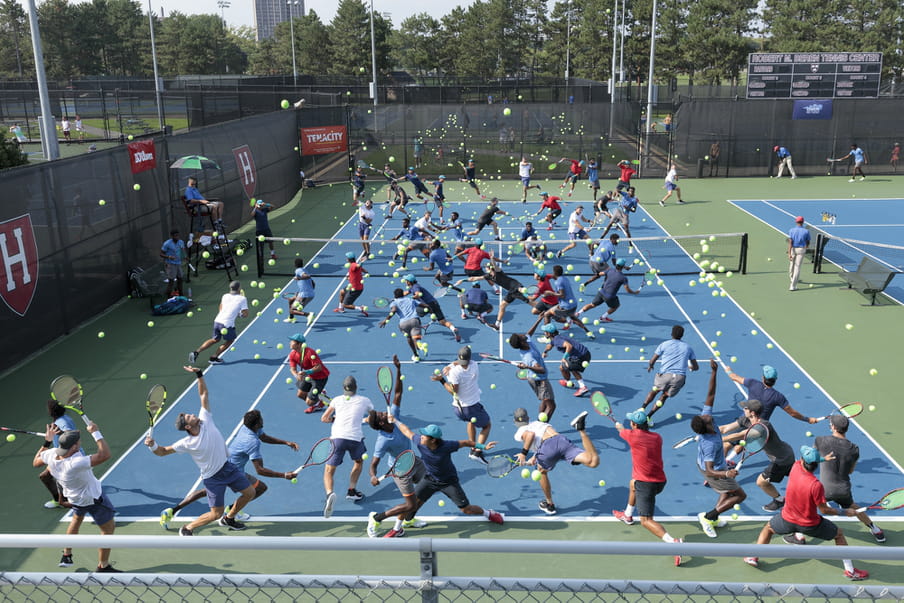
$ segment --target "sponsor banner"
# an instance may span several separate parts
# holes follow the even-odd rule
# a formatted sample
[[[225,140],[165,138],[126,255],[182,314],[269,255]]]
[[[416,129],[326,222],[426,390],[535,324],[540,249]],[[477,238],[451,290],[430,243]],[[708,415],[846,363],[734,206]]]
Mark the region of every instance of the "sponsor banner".
[[[832,119],[832,100],[794,100],[793,115],[792,119],[797,120]]]
[[[38,278],[38,251],[30,214],[22,216],[0,223],[0,296],[8,307],[19,316],[25,315],[34,297]]]
[[[304,128],[300,128],[300,145],[302,155],[317,155],[340,152],[346,152],[348,148],[346,126],[328,126]]]
[[[257,174],[254,159],[251,151],[249,145],[244,145],[232,149],[240,179],[242,183],[247,196],[249,199],[253,198],[256,190]]]
[[[130,157],[130,162],[131,172],[134,174],[140,173],[155,168],[157,164],[156,160],[155,145],[153,140],[146,140],[142,141],[132,142],[128,144],[128,149]]]

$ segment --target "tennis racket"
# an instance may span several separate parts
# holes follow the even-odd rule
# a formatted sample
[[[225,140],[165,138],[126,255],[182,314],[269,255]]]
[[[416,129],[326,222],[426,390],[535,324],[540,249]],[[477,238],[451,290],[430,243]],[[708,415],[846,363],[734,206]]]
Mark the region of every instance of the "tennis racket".
[[[498,356],[486,353],[479,353],[480,357],[486,360],[500,362],[513,365],[517,363],[514,362]]]
[[[151,389],[148,394],[146,402],[146,409],[148,414],[149,424],[148,436],[153,437],[153,428],[162,413],[166,403],[167,393],[165,386],[156,383]]]
[[[558,164],[556,163],[552,163],[548,165],[548,170],[550,171],[555,170]]]
[[[595,411],[600,415],[609,418],[614,423],[618,423],[612,414],[611,406],[606,396],[600,391],[594,391],[591,395],[591,403]]]
[[[330,438],[324,438],[315,443],[310,452],[305,462],[291,473],[298,473],[304,469],[311,466],[320,465],[326,462],[332,454],[334,450],[334,444]]]
[[[487,468],[487,472],[490,477],[496,478],[500,478],[508,475],[511,471],[520,466],[520,463],[516,460],[506,455],[496,455],[488,458]]]
[[[511,246],[511,253],[514,254],[521,254],[524,250],[524,244],[520,242],[517,243]]]
[[[372,301],[375,307],[380,309],[385,308],[389,305],[390,301],[387,297],[377,297]]]
[[[380,172],[380,170],[378,170],[371,165],[362,160],[357,160],[355,165],[359,168],[364,169],[368,169],[376,172]]]
[[[768,441],[769,435],[769,430],[762,423],[758,423],[751,426],[746,432],[743,441],[744,452],[742,453],[742,457],[735,468],[738,472],[749,457],[764,449]]]
[[[853,402],[841,406],[837,411],[825,416],[820,417],[816,420],[820,421],[824,420],[835,414],[839,414],[848,418],[853,418],[862,413],[864,409],[864,405],[859,402]]]
[[[379,389],[383,394],[388,408],[391,402],[390,401],[393,385],[393,375],[391,369],[386,366],[380,366],[377,370],[377,381]]]
[[[391,475],[394,477],[402,478],[408,475],[414,468],[416,460],[416,456],[412,450],[405,450],[396,457],[389,471],[377,480],[381,482]]]
[[[440,298],[444,297],[448,294],[449,288],[450,287],[439,287],[433,292],[433,296],[436,298]]]
[[[45,435],[45,433],[37,432],[5,427],[0,427],[0,431],[22,434],[38,436],[43,438]]]
[[[867,510],[892,510],[900,508],[904,505],[904,488],[898,488],[889,492],[876,502],[868,506],[858,508],[856,512],[864,512]]]
[[[677,449],[682,448],[695,441],[696,441],[697,437],[696,435],[692,435],[684,438],[672,445],[673,449]]]
[[[639,289],[643,289],[645,286],[653,284],[657,281],[657,274],[655,270],[651,269],[644,273],[640,284]]]
[[[537,293],[539,289],[537,285],[530,285],[528,286],[522,290],[522,293],[529,297],[533,296]]]
[[[51,387],[51,397],[65,408],[72,411],[81,416],[86,425],[90,425],[90,420],[85,413],[82,401],[84,393],[81,385],[75,378],[69,375],[62,375],[53,380]]]

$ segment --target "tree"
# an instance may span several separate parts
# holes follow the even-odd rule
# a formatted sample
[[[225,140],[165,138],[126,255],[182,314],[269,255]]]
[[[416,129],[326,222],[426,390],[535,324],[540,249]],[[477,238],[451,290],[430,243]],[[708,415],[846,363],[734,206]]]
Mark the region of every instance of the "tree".
[[[33,66],[32,54],[29,50],[30,44],[30,34],[26,15],[20,3],[16,0],[0,0],[0,73],[15,74],[19,77],[23,76],[27,70],[31,70]]]
[[[5,133],[0,133],[0,169],[18,166],[28,163],[27,155],[21,149],[17,142],[7,137]]]
[[[698,0],[689,7],[686,43],[687,55],[697,71],[701,73],[706,84],[721,84],[724,79],[733,84],[737,84],[740,72],[746,68],[748,54],[751,50],[747,36],[758,0]]]
[[[422,76],[439,69],[439,58],[436,52],[439,31],[441,26],[439,21],[426,13],[419,13],[403,20],[398,30],[392,32],[389,37],[390,47],[390,55],[394,63],[409,71],[415,72]]]
[[[67,80],[79,73],[76,67],[77,58],[74,23],[75,19],[75,12],[72,5],[66,0],[46,0],[37,7],[39,26],[41,33],[45,70],[49,79]]]
[[[332,43],[331,63],[328,70],[329,74],[346,75],[358,73],[360,67],[371,64],[370,12],[361,0],[340,0],[334,17],[329,26],[329,36]],[[374,25],[376,44],[384,49],[384,54],[378,53],[378,67],[386,68],[386,29],[378,27],[378,23],[385,22],[379,15],[375,15]]]

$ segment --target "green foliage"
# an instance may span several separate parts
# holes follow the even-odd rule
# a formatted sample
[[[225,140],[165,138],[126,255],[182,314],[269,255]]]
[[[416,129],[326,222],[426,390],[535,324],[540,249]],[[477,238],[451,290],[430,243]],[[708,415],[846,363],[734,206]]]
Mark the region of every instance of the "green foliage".
[[[33,55],[31,51],[31,41],[29,28],[25,12],[17,0],[0,0],[0,74],[22,77],[24,73],[33,68]]]
[[[8,168],[26,164],[28,161],[26,154],[20,148],[16,141],[7,137],[5,133],[0,133],[0,169]]]

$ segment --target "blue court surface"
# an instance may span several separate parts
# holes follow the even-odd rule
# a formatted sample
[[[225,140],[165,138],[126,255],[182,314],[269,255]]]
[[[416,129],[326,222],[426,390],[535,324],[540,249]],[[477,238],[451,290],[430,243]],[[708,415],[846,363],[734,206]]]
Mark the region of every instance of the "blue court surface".
[[[361,394],[370,397],[378,410],[385,405],[374,376],[379,365],[390,365],[392,353],[401,358],[406,389],[402,405],[403,420],[414,429],[437,422],[449,439],[465,439],[465,425],[454,417],[451,397],[428,376],[454,359],[459,346],[446,328],[435,324],[428,329],[429,357],[416,365],[394,318],[384,330],[377,326],[386,313],[371,306],[369,319],[356,312],[335,313],[347,251],[360,252],[356,220],[348,208],[349,219],[333,237],[347,242],[329,242],[312,258],[304,258],[317,283],[317,297],[309,307],[318,313],[313,325],[283,323],[286,300],[273,297],[274,291],[293,286],[286,277],[265,276],[263,288],[251,289],[253,267],[242,275],[248,300],[259,300],[260,315],[237,323],[242,333],[221,364],[206,371],[215,423],[228,438],[235,434],[247,409],[258,408],[263,414],[267,434],[300,443],[302,453],[283,446],[262,445],[265,467],[286,472],[301,464],[312,444],[329,433],[329,425],[320,421],[321,414],[304,414],[286,363],[291,333],[303,332],[332,372],[325,391],[339,396],[343,377],[354,374]],[[739,374],[759,379],[764,363],[778,368],[778,387],[805,416],[824,416],[850,400],[832,400],[730,296],[731,280],[746,277],[719,272],[713,286],[700,282],[696,263],[687,247],[651,240],[632,255],[620,244],[619,253],[633,263],[628,284],[638,287],[646,260],[661,271],[693,273],[662,277],[635,296],[621,292],[622,304],[610,324],[592,325],[602,312],[600,307],[585,314],[597,333],[593,341],[574,326],[569,333],[589,346],[594,359],[584,375],[590,388],[605,391],[619,420],[640,405],[653,382],[646,363],[674,323],[686,326],[685,340],[695,349],[702,370],[689,375],[685,388],[655,415],[655,431],[662,433],[668,486],[658,498],[658,517],[684,520],[712,507],[717,494],[705,486],[695,466],[696,445],[673,450],[671,444],[691,434],[689,419],[701,409],[710,375],[708,359],[716,353]],[[590,412],[587,429],[601,456],[600,466],[594,470],[561,463],[550,475],[559,519],[615,521],[610,512],[626,505],[631,466],[628,448],[608,419]],[[157,458],[138,441],[102,478],[115,503],[121,520],[156,521],[159,513],[199,486],[198,470],[187,454]],[[506,513],[509,519],[546,518],[537,506],[542,497],[538,484],[515,473],[495,480],[463,448],[454,457],[470,502]],[[523,405],[534,418],[538,402],[526,383],[518,380],[512,366],[496,362],[480,362],[483,403],[493,419],[491,439],[499,442],[495,451],[514,455],[522,446],[514,441],[513,409]],[[303,471],[297,484],[265,477],[270,490],[246,509],[256,521],[320,521],[325,496],[320,466]],[[450,294],[439,302],[475,353],[486,352],[518,359],[506,341],[513,332],[525,332],[535,320],[526,304],[516,301],[509,307],[501,333],[460,317],[457,298]],[[862,450],[854,482],[855,499],[871,502],[902,481],[902,469],[855,422],[848,435]],[[399,232],[400,217],[384,221],[382,207],[377,206],[372,260],[366,261],[365,304],[377,296],[391,297],[400,280],[388,265],[397,243],[381,243]],[[343,498],[351,463],[347,458],[336,474],[337,503],[333,521],[365,518],[368,512],[396,505],[401,498],[391,480],[372,488],[365,470],[357,486],[367,496],[356,504]],[[593,410],[588,398],[558,384],[560,352],[552,351],[546,361],[559,407],[550,423],[577,444],[581,441],[568,422],[583,410]],[[537,211],[537,203],[502,202],[501,207],[513,215],[499,218],[504,241],[494,241],[489,227],[479,235],[496,254],[507,258],[527,216]],[[179,412],[197,412],[199,404],[194,385],[174,399],[154,434],[163,445],[179,439],[172,423]],[[796,449],[813,440],[804,433],[829,434],[828,424],[806,425],[777,410],[772,422],[781,436]],[[766,460],[753,457],[739,479],[749,494],[740,515],[757,518],[768,499],[754,483]],[[739,416],[738,389],[719,367],[716,419],[724,424]],[[569,274],[587,280],[587,248],[581,243],[560,260],[547,261],[573,267]],[[633,237],[660,237],[667,234],[642,208],[632,217]],[[542,238],[556,237],[550,249],[561,249],[567,215],[578,202],[569,202],[551,234],[533,217]],[[442,496],[433,497],[419,515],[447,520],[460,517],[453,505],[438,506]],[[507,270],[526,285],[532,284],[530,261],[514,254]],[[449,204],[461,213],[467,231],[484,207],[483,203]],[[290,272],[295,253],[292,246],[278,247],[278,270]],[[408,267],[429,290],[433,287],[432,273],[411,259]],[[207,510],[203,500],[176,516],[193,517]],[[601,280],[579,294],[580,306],[592,299]],[[187,350],[173,350],[173,365],[185,363]],[[376,434],[365,425],[366,444],[372,453]],[[810,202],[807,218],[826,207]],[[212,322],[216,308],[208,307],[201,314]],[[587,214],[592,216],[592,203],[584,201]],[[463,274],[461,263],[456,261],[456,277]],[[716,253],[719,243],[705,239]],[[496,310],[500,297],[489,296]],[[409,205],[419,216],[421,206]]]
[[[793,226],[796,215],[804,217],[809,227],[822,231],[831,238],[824,250],[825,262],[844,270],[855,271],[862,257],[867,256],[900,272],[904,272],[904,199],[885,199],[852,198],[846,199],[770,200],[731,200],[732,204],[768,225],[785,234]],[[898,303],[904,304],[904,276],[896,275],[884,292]]]

